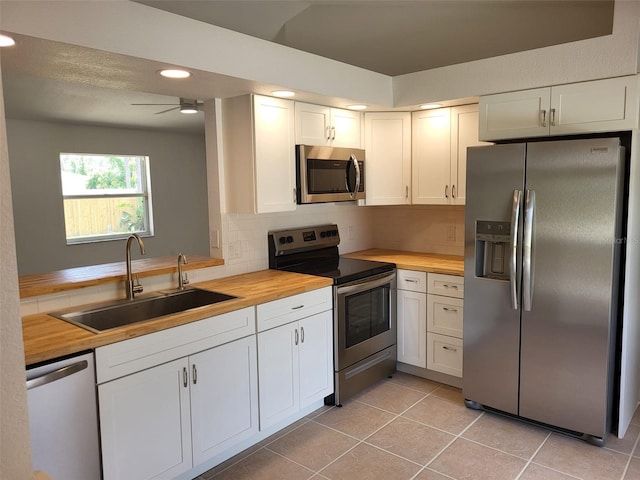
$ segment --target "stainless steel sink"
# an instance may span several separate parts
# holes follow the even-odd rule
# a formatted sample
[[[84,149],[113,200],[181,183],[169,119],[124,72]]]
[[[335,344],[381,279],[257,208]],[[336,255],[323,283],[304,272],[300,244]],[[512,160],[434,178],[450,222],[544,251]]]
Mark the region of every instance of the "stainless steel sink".
[[[183,290],[176,290],[152,293],[132,300],[119,300],[90,306],[86,309],[81,310],[77,309],[50,313],[53,316],[96,333],[100,333],[112,329],[158,318],[163,316],[185,311],[234,299],[238,297],[216,292],[190,287]]]

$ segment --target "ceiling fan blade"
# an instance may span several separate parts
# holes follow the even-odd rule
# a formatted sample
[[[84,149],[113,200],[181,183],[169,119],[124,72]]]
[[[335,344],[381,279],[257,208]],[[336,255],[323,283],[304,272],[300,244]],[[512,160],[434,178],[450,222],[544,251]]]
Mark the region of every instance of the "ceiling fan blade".
[[[178,106],[177,106],[175,107],[158,112],[155,113],[155,115],[166,113],[173,110],[176,110],[182,107]]]

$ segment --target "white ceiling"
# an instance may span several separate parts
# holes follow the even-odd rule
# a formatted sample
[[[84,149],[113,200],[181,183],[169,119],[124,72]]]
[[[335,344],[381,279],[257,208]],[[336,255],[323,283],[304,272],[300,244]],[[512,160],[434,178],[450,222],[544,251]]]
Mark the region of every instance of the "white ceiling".
[[[335,1],[317,0],[300,1],[242,0],[225,1],[209,0],[138,0],[143,4],[340,61],[392,76],[612,33],[613,1],[585,0],[581,1],[467,0],[428,1],[350,0]],[[203,114],[183,115],[176,110],[162,114],[156,114],[170,106],[132,106],[133,103],[176,104],[180,95],[202,99],[243,94],[249,89],[258,93],[270,91],[272,86],[257,85],[222,76],[216,76],[216,91],[211,93],[211,83],[199,85],[192,82],[193,90],[189,92],[158,86],[157,80],[135,77],[146,60],[120,59],[105,56],[98,62],[86,62],[84,49],[22,36],[19,50],[4,49],[2,53],[2,69],[6,117],[117,126],[203,132]],[[66,62],[82,65],[66,74],[58,68],[57,60],[62,59]],[[323,104],[322,99],[308,98],[305,100]],[[89,63],[100,67],[86,68]]]

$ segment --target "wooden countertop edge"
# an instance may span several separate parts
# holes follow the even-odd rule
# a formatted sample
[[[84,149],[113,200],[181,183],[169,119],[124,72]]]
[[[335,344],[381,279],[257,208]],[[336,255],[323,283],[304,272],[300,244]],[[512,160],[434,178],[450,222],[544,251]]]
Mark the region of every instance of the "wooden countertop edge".
[[[122,282],[126,280],[126,267],[125,262],[116,262],[114,263],[73,268],[52,272],[19,276],[20,299],[42,295],[62,292],[77,289],[117,282]],[[132,270],[134,275],[140,278],[173,273],[177,271],[177,257],[157,257],[148,259],[138,259],[132,261]],[[189,263],[184,266],[185,271],[208,267],[224,265],[224,259],[187,255]]]
[[[387,262],[395,263],[397,268],[434,273],[464,276],[464,256],[437,254],[431,253],[411,252],[382,249],[369,249],[350,253],[344,255],[345,257]]]
[[[162,330],[263,303],[332,285],[332,280],[327,278],[272,270],[266,270],[198,283],[192,286],[238,296],[238,298],[210,306],[202,307],[149,321],[96,334],[44,313],[27,316],[22,318],[25,355],[25,364],[28,366],[56,358]]]

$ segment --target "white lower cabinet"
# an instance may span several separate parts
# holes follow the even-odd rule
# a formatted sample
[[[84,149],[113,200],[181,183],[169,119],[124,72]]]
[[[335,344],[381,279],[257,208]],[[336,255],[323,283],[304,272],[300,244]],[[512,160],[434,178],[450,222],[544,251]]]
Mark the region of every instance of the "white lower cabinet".
[[[100,410],[104,479],[170,479],[213,457],[236,443],[257,433],[257,382],[255,337],[251,336],[212,349],[103,384],[98,387]]]
[[[397,338],[397,361],[423,368],[427,367],[427,304],[426,285],[427,273],[400,269],[397,272],[397,317],[398,321]]]
[[[463,340],[463,299],[464,279],[460,276],[428,273],[427,300],[427,369],[462,378]]]
[[[300,410],[333,393],[333,339],[332,330],[333,320],[332,311],[326,311],[290,323],[258,333],[260,429],[264,430],[288,418]]]

